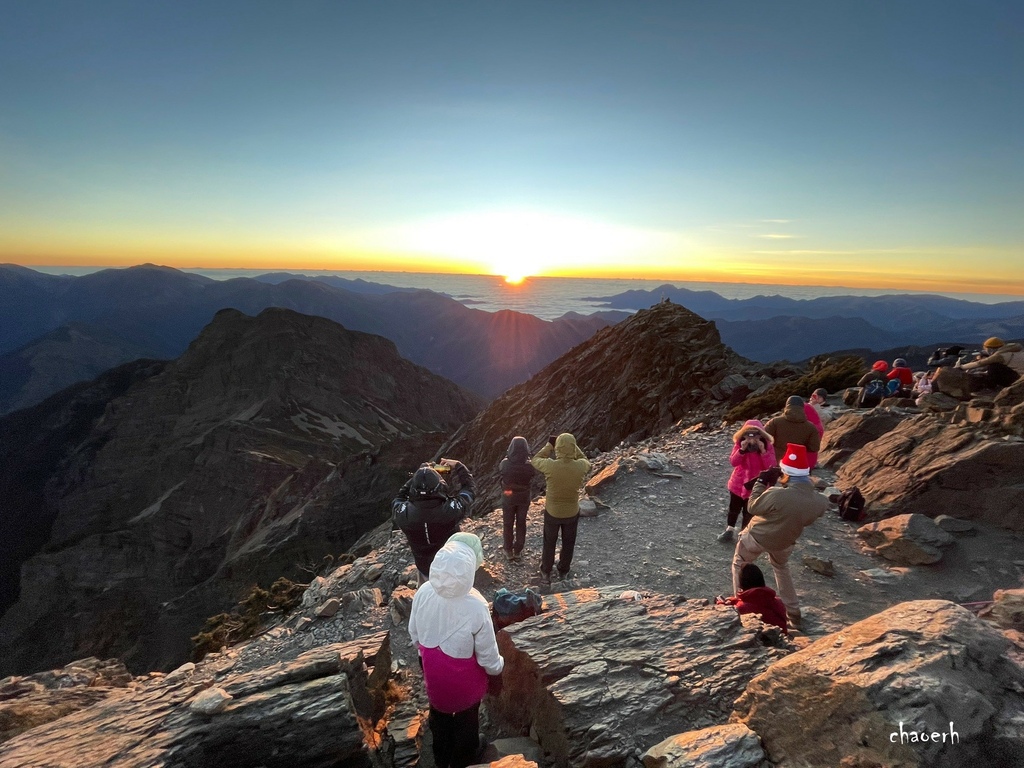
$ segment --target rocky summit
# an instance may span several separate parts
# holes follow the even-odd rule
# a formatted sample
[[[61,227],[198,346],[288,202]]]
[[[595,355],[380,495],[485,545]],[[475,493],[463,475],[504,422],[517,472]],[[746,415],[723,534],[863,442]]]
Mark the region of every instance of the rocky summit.
[[[722,344],[715,325],[677,304],[663,301],[612,327],[606,328],[554,361],[527,382],[513,388],[492,403],[443,447],[443,452],[474,467],[485,490],[495,491],[495,470],[513,435],[523,435],[535,451],[545,444],[549,435],[568,431],[575,434],[582,449],[592,454],[609,450],[622,441],[635,442],[662,431],[683,418],[696,422],[723,408],[737,389],[748,393],[767,384],[763,368],[740,357]]]
[[[23,551],[18,600],[0,619],[0,670],[10,673],[56,666],[83,656],[120,656],[132,670],[167,668],[187,659],[190,639],[206,618],[232,605],[256,583],[268,584],[280,576],[302,577],[301,566],[346,550],[364,531],[385,519],[388,500],[411,466],[434,451],[443,436],[474,415],[482,401],[447,381],[401,358],[392,341],[347,330],[331,321],[274,308],[253,318],[234,310],[222,310],[180,358],[116,394],[72,444],[60,445],[35,507],[4,513],[22,521],[53,520],[35,553]],[[4,468],[8,478],[26,476],[35,468],[23,464]],[[45,415],[46,401],[35,409]]]

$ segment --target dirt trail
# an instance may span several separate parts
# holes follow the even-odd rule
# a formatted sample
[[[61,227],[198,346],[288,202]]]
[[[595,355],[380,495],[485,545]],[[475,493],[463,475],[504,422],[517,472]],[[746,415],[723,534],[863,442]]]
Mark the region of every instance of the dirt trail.
[[[586,586],[627,585],[634,589],[709,598],[731,592],[730,566],[734,545],[715,540],[724,527],[728,497],[726,482],[732,469],[728,461],[732,428],[685,434],[670,431],[621,453],[624,457],[649,452],[664,454],[673,465],[666,473],[681,477],[663,477],[642,468],[623,474],[599,494],[611,508],[594,518],[581,518],[576,552],[569,580],[552,584],[551,592]],[[957,540],[939,563],[930,566],[894,567],[863,544],[855,535],[856,525],[840,520],[833,508],[803,534],[790,562],[805,617],[804,632],[812,637],[837,630],[894,604],[912,599],[941,598],[960,603],[988,600],[995,589],[1024,586],[1024,562],[1018,534],[978,524],[975,536],[955,535]],[[541,505],[534,504],[529,513],[526,552],[522,562],[507,564],[502,553],[500,511],[462,526],[481,535],[487,556],[486,574],[478,574],[477,585],[488,599],[498,586],[538,588],[542,522]],[[802,564],[805,555],[832,561],[836,575],[827,578]],[[770,586],[775,586],[766,556],[758,561]],[[831,471],[815,470],[814,475],[831,484],[835,478]]]

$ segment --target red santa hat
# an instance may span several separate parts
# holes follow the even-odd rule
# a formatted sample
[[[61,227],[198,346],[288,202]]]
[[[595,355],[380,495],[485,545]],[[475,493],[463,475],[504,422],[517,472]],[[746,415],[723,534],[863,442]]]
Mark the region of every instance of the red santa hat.
[[[779,463],[780,467],[785,474],[789,476],[807,476],[810,472],[810,467],[808,459],[806,447],[800,444],[788,443],[784,454]]]

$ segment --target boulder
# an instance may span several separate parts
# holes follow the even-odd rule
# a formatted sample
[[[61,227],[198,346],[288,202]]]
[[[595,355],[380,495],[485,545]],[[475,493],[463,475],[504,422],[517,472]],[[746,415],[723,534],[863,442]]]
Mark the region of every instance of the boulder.
[[[336,598],[330,598],[319,606],[316,611],[316,615],[321,618],[330,618],[337,614],[341,606],[341,602]]]
[[[918,397],[915,403],[922,410],[933,412],[945,412],[954,410],[961,402],[950,395],[939,392],[925,393]]]
[[[950,515],[943,514],[938,516],[933,521],[946,532],[951,533],[972,536],[977,534],[977,527],[973,522],[957,518]]]
[[[758,768],[766,756],[757,735],[743,724],[727,724],[681,734],[668,738],[647,751],[642,758],[645,768]]]
[[[830,423],[824,434],[818,458],[818,466],[832,468],[842,463],[865,446],[890,432],[903,422],[905,416],[889,411],[876,409],[869,411],[858,411],[848,412]]]
[[[826,577],[834,577],[835,573],[834,565],[832,561],[823,559],[813,556],[805,555],[802,560],[803,564],[810,569]]]
[[[837,471],[835,484],[841,488],[860,487],[873,513],[899,512],[924,514],[930,517],[948,514],[1018,531],[1024,530],[1024,486],[1021,482],[1021,468],[1024,464],[1024,441],[1000,435],[993,435],[972,426],[950,424],[923,414],[897,422],[890,430],[858,448]],[[857,426],[858,416],[844,416],[836,436],[826,432],[825,445],[832,448],[853,445],[855,435],[867,433],[868,426]]]
[[[584,489],[587,495],[593,495],[610,483],[614,482],[626,468],[621,458],[616,458],[610,463],[594,475],[585,485]]]
[[[579,515],[582,517],[597,517],[599,513],[597,504],[593,499],[586,498],[579,501]]]
[[[993,400],[995,406],[1002,408],[1012,408],[1019,405],[1024,404],[1024,377],[1023,377],[1008,387],[1004,388],[997,394]]]
[[[379,633],[351,642],[320,647],[291,659],[233,674],[233,662],[225,657],[200,665],[189,677],[159,677],[121,695],[36,728],[0,745],[0,764],[7,768],[132,768],[145,765],[194,766],[290,768],[297,765],[313,767],[370,763],[368,752],[381,745],[391,662],[388,633]]]
[[[654,472],[663,472],[669,468],[670,460],[664,454],[658,453],[639,453],[636,458],[638,466],[644,469]]]
[[[504,691],[488,705],[492,721],[508,732],[532,733],[556,766],[621,766],[633,755],[671,736],[727,722],[733,701],[750,679],[787,651],[766,643],[783,643],[778,633],[767,633],[759,621],[743,622],[734,609],[676,596],[650,595],[639,601],[619,599],[624,589],[620,586],[582,600],[545,598],[545,605],[553,609],[499,631],[499,645],[506,662]]]
[[[1024,589],[1007,589],[1005,590],[996,590],[993,596],[993,604],[983,612],[982,616],[1004,628],[1024,632]]]
[[[726,401],[733,405],[743,401],[746,397],[752,393],[753,388],[751,382],[744,376],[740,374],[729,374],[710,389],[709,394],[713,400]]]
[[[896,516],[862,526],[857,531],[858,536],[885,558],[901,565],[917,565],[934,563],[942,558],[941,548],[952,544],[954,540],[952,536],[941,528],[932,519],[920,514],[907,514]]]
[[[971,396],[971,391],[969,374],[961,369],[950,367],[943,367],[938,369],[932,380],[934,391],[943,393],[959,400],[968,400]]]
[[[891,766],[949,768],[967,765],[1019,765],[1024,749],[1024,667],[1007,655],[1011,645],[1010,639],[965,609],[945,600],[905,602],[825,637],[774,664],[751,682],[737,702],[732,721],[742,723],[759,735],[773,765],[783,768],[802,766]]]

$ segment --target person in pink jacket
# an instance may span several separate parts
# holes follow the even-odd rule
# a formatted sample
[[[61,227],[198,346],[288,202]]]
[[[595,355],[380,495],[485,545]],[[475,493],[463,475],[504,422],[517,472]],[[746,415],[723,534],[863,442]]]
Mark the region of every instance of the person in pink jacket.
[[[434,763],[437,768],[461,768],[479,762],[481,747],[479,731],[479,706],[486,693],[499,693],[504,662],[499,652],[487,602],[473,586],[476,570],[484,563],[479,537],[462,531],[453,535],[436,554],[430,567],[429,580],[417,590],[412,604],[408,627],[410,638],[418,650],[429,704],[428,724],[431,732]]]
[[[741,531],[749,522],[751,517],[747,509],[747,505],[751,490],[744,486],[756,478],[762,472],[775,464],[775,456],[772,436],[765,431],[763,423],[758,420],[748,420],[733,436],[734,443],[729,460],[734,469],[727,484],[730,495],[726,529],[717,537],[719,542],[729,542],[733,540],[737,521],[742,513]]]

